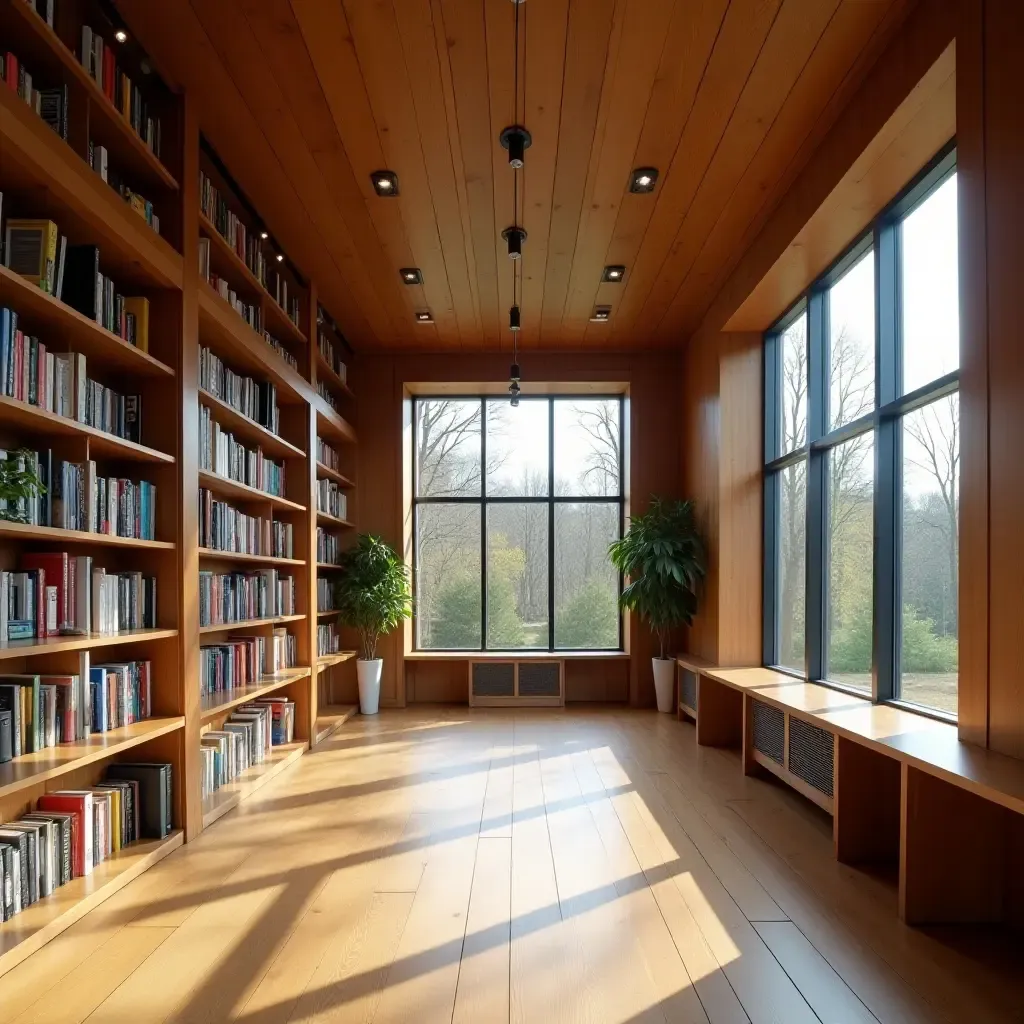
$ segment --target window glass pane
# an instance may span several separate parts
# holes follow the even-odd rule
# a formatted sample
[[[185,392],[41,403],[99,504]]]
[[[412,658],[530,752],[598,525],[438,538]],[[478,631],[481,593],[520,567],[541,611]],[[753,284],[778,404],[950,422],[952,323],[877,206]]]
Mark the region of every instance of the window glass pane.
[[[805,588],[807,464],[805,460],[778,472],[779,500],[777,598],[778,664],[801,673],[805,672]]]
[[[955,173],[908,215],[902,223],[903,388],[903,393],[908,393],[959,368],[959,324],[957,246],[957,184]]]
[[[479,649],[481,645],[482,602],[481,597],[481,509],[478,504],[432,504],[418,505],[416,511],[415,619],[417,647],[424,649]]]
[[[487,401],[486,445],[487,449],[487,469],[486,488],[488,496],[547,496],[549,484],[549,403],[547,399],[523,399],[514,409],[506,398]]]
[[[906,415],[902,424],[903,470],[902,548],[902,608],[900,696],[906,700],[950,713],[957,714],[958,670],[958,529],[959,495],[959,401],[956,393]]]
[[[555,508],[555,556],[554,576],[555,598],[555,645],[561,648],[615,649],[619,646],[618,575],[608,556],[608,548],[620,535],[620,507],[618,503],[559,503]]]
[[[875,402],[875,296],[873,252],[868,252],[829,290],[829,421],[831,430],[852,422],[873,410]]]
[[[804,445],[807,440],[807,397],[808,375],[806,333],[807,319],[805,313],[782,332],[780,339],[782,363],[781,412],[781,449],[778,455],[784,455]]]
[[[420,497],[467,497],[480,495],[481,423],[481,402],[477,400],[417,400],[415,404],[416,428],[414,460],[416,495]]]
[[[500,503],[487,505],[487,647],[497,649],[549,647],[548,615],[548,589],[549,567],[548,528],[549,504],[545,503]]]
[[[606,400],[573,399],[554,401],[555,457],[555,494],[563,496],[612,496],[620,494],[620,402],[616,399]]]
[[[874,441],[872,432],[836,446],[828,454],[828,516],[827,520],[828,604],[826,611],[827,646],[826,678],[870,693],[872,664]]]

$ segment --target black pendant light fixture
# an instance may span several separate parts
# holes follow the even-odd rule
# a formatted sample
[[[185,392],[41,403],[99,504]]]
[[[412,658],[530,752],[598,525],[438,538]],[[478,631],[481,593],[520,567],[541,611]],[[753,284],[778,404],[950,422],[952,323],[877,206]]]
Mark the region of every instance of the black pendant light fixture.
[[[514,58],[513,123],[499,134],[499,142],[508,152],[508,161],[513,173],[513,225],[502,231],[502,238],[507,242],[507,251],[512,263],[513,303],[509,311],[509,328],[512,335],[513,353],[509,384],[510,404],[514,408],[519,406],[521,371],[518,360],[518,341],[521,330],[521,313],[519,301],[521,289],[523,245],[527,237],[525,229],[518,225],[519,193],[525,166],[525,152],[533,142],[529,132],[520,122],[520,10],[525,0],[512,0],[514,7]],[[522,57],[523,67],[523,92],[525,98],[525,36],[524,32]]]

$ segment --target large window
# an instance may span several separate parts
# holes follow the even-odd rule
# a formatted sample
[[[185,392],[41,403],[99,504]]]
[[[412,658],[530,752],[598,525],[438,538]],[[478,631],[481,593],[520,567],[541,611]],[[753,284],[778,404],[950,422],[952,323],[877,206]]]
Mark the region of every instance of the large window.
[[[623,403],[621,397],[523,397],[516,408],[505,398],[416,397],[413,418],[415,641],[418,650],[621,649],[620,578],[608,559],[608,546],[622,536],[624,512],[623,467]]]
[[[764,663],[883,700],[896,700],[955,717],[957,709],[957,600],[959,484],[959,339],[955,149],[950,148],[936,160],[766,336],[765,612]]]

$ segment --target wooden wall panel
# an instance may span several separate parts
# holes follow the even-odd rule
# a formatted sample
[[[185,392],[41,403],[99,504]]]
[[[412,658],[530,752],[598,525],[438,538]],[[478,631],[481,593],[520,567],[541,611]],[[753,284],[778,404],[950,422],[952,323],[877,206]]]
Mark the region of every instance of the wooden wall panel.
[[[1020,285],[1024,264],[1024,192],[1024,132],[1021,127],[1021,111],[1024,106],[1024,80],[1021,76],[1021,55],[1024,51],[1024,9],[1019,5],[990,0],[984,4],[984,144],[989,410],[989,644],[989,727],[991,748],[1024,758],[1024,593],[1020,583],[1024,569],[1024,533],[1021,529],[1021,510],[1024,506],[1024,471],[1017,442],[1024,432],[1024,361],[1022,357]],[[977,396],[969,396],[972,410]]]
[[[567,703],[578,702],[612,702],[627,703],[630,695],[629,663],[625,661],[600,661],[584,662],[568,660],[565,663],[565,698]]]
[[[761,334],[720,334],[715,344],[689,345],[683,356],[682,478],[684,495],[697,501],[699,519],[708,551],[708,573],[698,613],[688,632],[687,650],[719,665],[757,665],[761,657],[762,506],[763,430],[762,420],[763,366]]]
[[[467,660],[460,661],[408,662],[405,667],[406,687],[406,703],[451,703],[466,704],[468,699],[468,677]]]
[[[508,373],[508,355],[492,353],[457,356],[452,354],[377,356],[363,357],[355,363],[349,376],[360,403],[359,486],[355,493],[356,522],[361,530],[378,534],[400,548],[403,542],[402,493],[402,411],[404,383],[445,383],[503,381]],[[653,494],[671,498],[679,497],[679,441],[678,358],[668,353],[587,354],[567,355],[532,353],[521,361],[528,381],[573,382],[628,382],[630,389],[630,437],[628,489],[633,509],[643,510]],[[654,694],[650,662],[654,643],[646,629],[634,629],[630,640],[630,702],[636,705],[653,706]],[[400,631],[382,642],[385,662],[381,702],[391,707],[404,701],[398,687],[404,639]]]

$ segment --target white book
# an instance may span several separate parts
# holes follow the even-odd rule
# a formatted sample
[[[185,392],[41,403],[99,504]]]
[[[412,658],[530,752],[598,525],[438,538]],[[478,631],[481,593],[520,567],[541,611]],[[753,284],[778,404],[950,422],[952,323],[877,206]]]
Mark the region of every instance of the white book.
[[[90,26],[83,25],[82,30],[81,53],[81,62],[83,66],[92,77],[95,77],[93,65],[94,55],[93,33]]]

